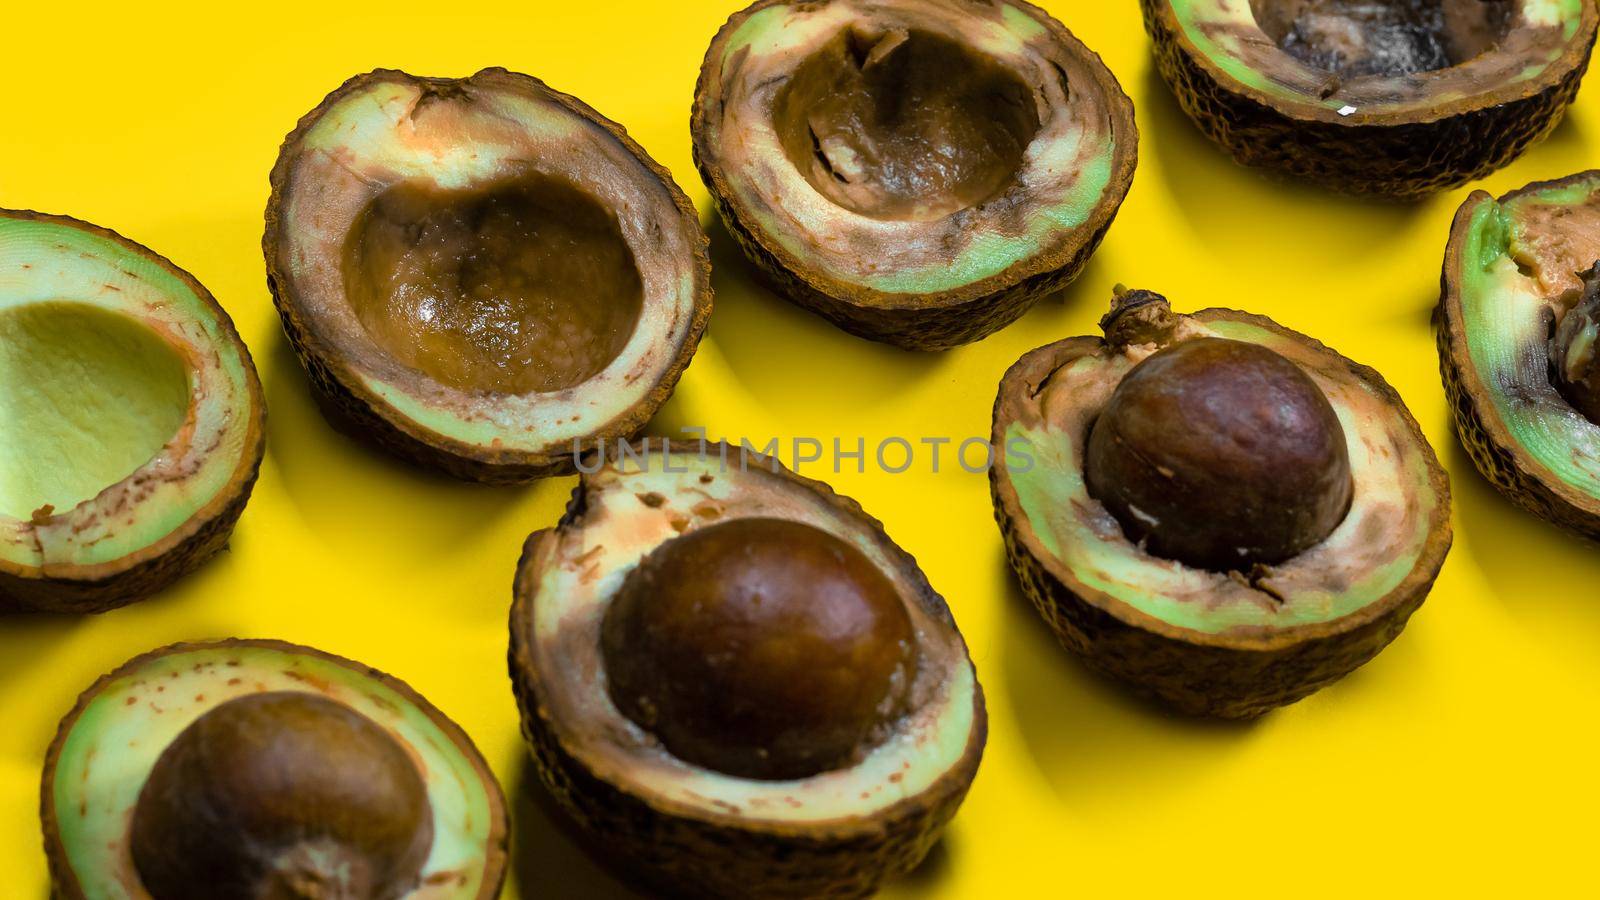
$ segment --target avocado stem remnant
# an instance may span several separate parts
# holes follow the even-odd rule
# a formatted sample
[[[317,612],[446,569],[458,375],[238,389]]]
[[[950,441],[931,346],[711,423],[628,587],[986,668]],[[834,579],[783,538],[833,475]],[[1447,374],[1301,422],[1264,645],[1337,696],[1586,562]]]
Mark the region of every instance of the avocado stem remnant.
[[[1113,288],[1112,308],[1099,322],[1109,346],[1119,350],[1131,345],[1150,344],[1164,346],[1170,341],[1180,318],[1171,311],[1169,302],[1164,296],[1148,290],[1131,289],[1119,284]]]

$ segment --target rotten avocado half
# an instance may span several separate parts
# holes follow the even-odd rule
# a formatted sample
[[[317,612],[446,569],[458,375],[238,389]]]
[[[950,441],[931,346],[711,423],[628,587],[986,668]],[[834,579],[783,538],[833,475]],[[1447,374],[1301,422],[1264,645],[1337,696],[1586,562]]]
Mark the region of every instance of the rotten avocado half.
[[[632,436],[664,403],[696,349],[711,309],[708,251],[694,208],[666,171],[618,126],[583,103],[524,75],[491,68],[464,79],[420,78],[385,69],[354,77],[303,118],[285,143],[273,172],[264,246],[270,285],[287,334],[310,376],[319,404],[335,426],[404,457],[463,478],[504,484],[571,471],[575,455],[603,440]]]
[[[97,612],[142,599],[208,560],[224,547],[251,493],[264,452],[265,405],[255,367],[230,318],[203,286],[167,259],[108,230],[64,217],[0,209],[0,611]]]
[[[621,446],[606,460],[592,458],[559,525],[529,537],[517,574],[511,625],[511,674],[539,776],[579,827],[631,868],[624,873],[668,892],[697,897],[861,897],[918,864],[958,807],[977,771],[986,735],[986,709],[964,642],[946,606],[916,565],[857,504],[761,455],[720,444],[656,442]]]
[[[1002,449],[990,474],[993,499],[1010,561],[1028,597],[1067,647],[1095,668],[1189,713],[1235,718],[1251,717],[1302,698],[1364,664],[1397,636],[1430,589],[1451,544],[1449,487],[1444,471],[1400,397],[1373,371],[1263,317],[1221,308],[1177,315],[1158,294],[1120,292],[1100,337],[1073,337],[1027,353],[1004,375],[995,406],[993,441]]]
[[[1464,183],[1503,167],[1553,129],[1576,94],[1595,40],[1597,14],[1592,0],[1140,0],[1159,69],[1188,115],[1242,164],[1279,169],[1341,191],[1408,199]]]
[[[1074,279],[1103,238],[1132,182],[1138,153],[1133,106],[1101,59],[1045,12],[1019,0],[761,0],[731,17],[709,46],[697,85],[692,124],[695,161],[733,237],[777,291],[851,333],[913,349],[942,349],[979,339],[1019,318],[1034,301]]]
[[[372,900],[485,900],[498,896],[506,871],[508,822],[501,789],[467,734],[407,685],[368,667],[309,648],[277,641],[228,640],[171,646],[137,657],[94,683],[63,721],[47,755],[42,788],[43,827],[54,892],[62,900],[216,900],[220,898],[368,898]]]
[[[1541,517],[1588,538],[1600,540],[1600,368],[1596,357],[1600,318],[1600,171],[1589,171],[1555,181],[1531,184],[1497,199],[1479,190],[1467,198],[1455,217],[1444,261],[1441,302],[1435,315],[1442,373],[1460,439],[1477,467],[1504,495]]]

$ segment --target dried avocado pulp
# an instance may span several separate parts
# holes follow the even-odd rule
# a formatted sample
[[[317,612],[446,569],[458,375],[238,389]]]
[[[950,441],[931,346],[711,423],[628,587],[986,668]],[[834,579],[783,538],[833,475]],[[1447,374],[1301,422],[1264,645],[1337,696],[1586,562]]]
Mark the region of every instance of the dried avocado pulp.
[[[179,900],[226,897],[369,897],[378,900],[484,900],[498,895],[505,875],[508,821],[501,789],[468,736],[405,683],[349,660],[279,641],[228,640],[167,647],[136,658],[95,682],[66,716],[48,752],[43,780],[42,820],[55,895],[66,900]]]
[[[669,176],[622,129],[583,103],[527,76],[491,68],[464,79],[420,78],[385,69],[354,77],[305,117],[286,141],[274,169],[264,245],[269,281],[288,336],[309,372],[319,403],[337,426],[407,458],[474,481],[512,482],[571,471],[575,451],[637,432],[666,399],[699,343],[712,302],[706,241],[691,203]]]
[[[1506,496],[1545,519],[1589,538],[1600,539],[1600,431],[1593,414],[1595,311],[1593,266],[1600,260],[1600,171],[1588,171],[1555,181],[1534,183],[1496,199],[1481,190],[1470,195],[1455,215],[1443,267],[1443,293],[1436,317],[1441,367],[1459,436],[1478,469]]]
[[[1160,71],[1191,118],[1242,164],[1274,167],[1343,191],[1409,199],[1479,178],[1507,164],[1554,127],[1575,95],[1593,47],[1597,17],[1591,0],[1140,0]]]
[[[866,896],[886,878],[909,871],[924,856],[962,800],[976,772],[987,731],[982,694],[951,613],[915,564],[857,504],[760,456],[721,444],[659,443],[629,447],[582,477],[562,522],[529,538],[518,570],[511,628],[511,674],[539,775],[577,823],[657,887],[705,896]]]
[[[1035,300],[1073,280],[1098,245],[1131,185],[1138,152],[1132,104],[1099,58],[1045,12],[1021,0],[761,0],[730,18],[709,46],[697,86],[692,125],[695,161],[733,236],[781,293],[850,332],[911,349],[941,349],[979,339],[1017,319]]]
[[[990,474],[995,509],[1010,561],[1029,597],[1066,646],[1095,667],[1187,712],[1247,718],[1300,699],[1363,664],[1397,636],[1432,585],[1451,543],[1448,481],[1435,456],[1398,395],[1372,370],[1351,362],[1321,344],[1258,316],[1221,308],[1175,315],[1160,296],[1137,290],[1122,294],[1104,323],[1106,338],[1069,338],[1025,354],[1005,375],[998,392],[992,440],[1004,448]],[[1173,510],[1119,508],[1092,485],[1095,437],[1129,374],[1191,343],[1218,339],[1254,345],[1299,368],[1330,405],[1345,443],[1342,454],[1321,448],[1330,425],[1309,425],[1319,404],[1296,398],[1287,412],[1277,404],[1292,387],[1242,380],[1209,396],[1227,400],[1208,409],[1205,394],[1187,396],[1186,421],[1161,423],[1171,444],[1143,477],[1164,482],[1161,488],[1112,473],[1158,503],[1165,495]],[[1165,528],[1179,532],[1231,527],[1242,533],[1238,567],[1225,568],[1207,557],[1190,564],[1156,554],[1140,530]],[[1235,441],[1273,450],[1309,440],[1294,461],[1221,456],[1216,446]],[[1310,479],[1299,502],[1271,495],[1273,477]],[[1286,511],[1319,510],[1324,500],[1342,512],[1280,522]],[[1181,432],[1209,421],[1236,431],[1221,436]],[[1281,531],[1317,538],[1273,547]],[[1252,515],[1228,516],[1229,504],[1255,509]],[[1326,478],[1293,471],[1300,466],[1334,474]],[[1133,453],[1162,450],[1134,444]],[[1169,526],[1166,516],[1190,516]]]
[[[64,217],[0,209],[0,610],[96,612],[144,598],[204,562],[224,546],[251,493],[264,451],[264,401],[253,362],[227,314],[193,277],[155,253],[106,229]]]

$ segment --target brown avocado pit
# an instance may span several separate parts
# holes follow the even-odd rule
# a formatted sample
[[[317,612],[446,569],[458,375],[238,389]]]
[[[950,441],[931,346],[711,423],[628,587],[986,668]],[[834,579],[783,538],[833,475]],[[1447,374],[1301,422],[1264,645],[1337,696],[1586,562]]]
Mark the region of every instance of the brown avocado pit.
[[[670,540],[650,552],[626,578],[604,617],[601,640],[611,696],[625,716],[656,735],[679,758],[729,774],[762,779],[798,779],[856,762],[904,711],[915,672],[916,647],[909,618],[892,582],[858,550],[836,536],[806,524],[778,518],[747,517],[714,524]]]
[[[1448,68],[1480,55],[1504,36],[1516,10],[1512,0],[1251,0],[1250,7],[1264,33],[1291,55],[1313,67],[1348,78],[1372,75],[1406,75]]]
[[[1014,180],[1026,149],[1041,126],[1030,88],[1011,70],[962,44],[934,32],[899,27],[875,30],[851,25],[807,58],[774,98],[773,121],[789,159],[817,191],[842,207],[878,219],[930,221],[981,203],[1003,191]]]
[[[196,719],[162,752],[138,798],[130,830],[131,852],[142,882],[155,900],[201,900],[220,896],[274,898],[369,898],[387,900],[405,895],[417,885],[432,842],[432,819],[426,786],[410,756],[387,731],[345,705],[305,692],[268,692],[231,699]]]
[[[1561,318],[1550,343],[1550,352],[1552,379],[1560,394],[1592,423],[1600,424],[1600,362],[1597,358],[1597,338],[1600,334],[1600,260],[1581,275],[1583,286],[1579,301]]]
[[[344,277],[350,302],[367,333],[397,359],[456,389],[514,394],[559,391],[588,381],[618,356],[639,321],[643,288],[634,257],[621,233],[615,214],[571,181],[552,176],[531,174],[464,189],[446,189],[413,180],[396,183],[373,199],[351,229],[345,249]]]
[[[1125,375],[1089,432],[1085,470],[1088,492],[1111,511],[1131,540],[1144,541],[1151,553],[1213,571],[1248,570],[1257,565],[1279,563],[1324,540],[1340,522],[1351,504],[1352,482],[1345,433],[1325,395],[1302,369],[1267,347],[1249,342],[1207,337],[1171,344],[1145,359]]]

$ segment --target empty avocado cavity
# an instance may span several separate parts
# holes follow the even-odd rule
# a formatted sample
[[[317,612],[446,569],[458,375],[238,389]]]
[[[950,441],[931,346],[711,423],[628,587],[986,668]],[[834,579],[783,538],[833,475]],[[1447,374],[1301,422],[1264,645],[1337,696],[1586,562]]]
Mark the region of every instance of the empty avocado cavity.
[[[1346,77],[1370,75],[1405,75],[1451,67],[1479,55],[1503,37],[1516,10],[1516,0],[1251,0],[1250,6],[1262,30],[1282,48],[1308,65]]]

